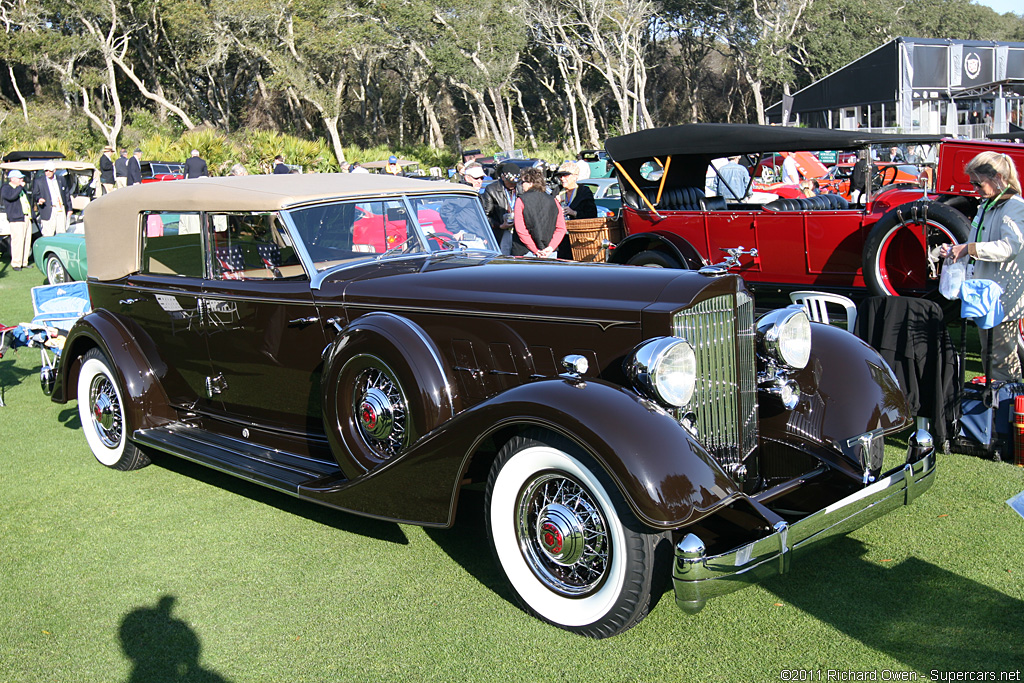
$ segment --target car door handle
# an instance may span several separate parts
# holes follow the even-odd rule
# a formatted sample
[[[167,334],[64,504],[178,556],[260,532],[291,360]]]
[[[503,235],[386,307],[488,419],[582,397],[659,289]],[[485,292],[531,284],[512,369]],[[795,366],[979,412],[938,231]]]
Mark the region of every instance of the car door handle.
[[[300,318],[294,319],[289,321],[289,325],[306,325],[313,324],[319,321],[319,318],[315,316],[308,316],[310,317]]]

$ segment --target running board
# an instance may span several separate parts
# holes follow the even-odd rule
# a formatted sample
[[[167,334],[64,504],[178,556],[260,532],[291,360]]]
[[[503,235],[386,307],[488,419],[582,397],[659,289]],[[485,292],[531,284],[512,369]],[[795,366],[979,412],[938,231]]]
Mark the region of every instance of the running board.
[[[195,427],[176,425],[135,431],[131,438],[138,445],[155,449],[291,495],[298,495],[300,486],[308,486],[325,477],[340,478],[340,470],[336,464],[316,460],[257,445],[250,442],[217,434]]]

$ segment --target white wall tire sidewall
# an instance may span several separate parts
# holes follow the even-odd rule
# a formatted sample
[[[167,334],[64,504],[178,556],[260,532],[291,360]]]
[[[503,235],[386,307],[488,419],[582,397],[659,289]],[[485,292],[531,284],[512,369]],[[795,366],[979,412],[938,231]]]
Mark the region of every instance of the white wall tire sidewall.
[[[591,472],[574,458],[557,449],[546,446],[532,446],[516,453],[505,463],[494,482],[488,513],[495,552],[509,581],[522,599],[537,613],[553,623],[568,627],[582,627],[600,621],[614,608],[623,590],[627,564],[625,556],[627,546],[623,528],[606,490]],[[598,591],[584,598],[568,598],[557,595],[539,581],[524,560],[516,537],[514,515],[517,495],[526,481],[539,471],[554,469],[570,474],[584,484],[601,510],[608,525],[612,550],[612,564],[605,582]]]
[[[124,409],[123,398],[118,384],[106,364],[95,358],[89,358],[83,363],[79,376],[77,391],[79,416],[87,442],[93,454],[100,463],[109,467],[113,467],[119,463],[124,454],[125,448],[126,431],[123,427],[120,441],[116,448],[109,448],[101,440],[96,432],[89,393],[92,382],[94,378],[101,375],[107,377],[113,386],[123,413]]]

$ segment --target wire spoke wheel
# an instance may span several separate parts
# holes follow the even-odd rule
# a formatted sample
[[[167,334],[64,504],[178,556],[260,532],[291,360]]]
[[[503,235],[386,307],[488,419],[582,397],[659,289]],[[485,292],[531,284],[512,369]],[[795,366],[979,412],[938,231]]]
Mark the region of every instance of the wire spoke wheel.
[[[635,517],[616,486],[597,462],[574,444],[548,432],[531,431],[505,442],[491,468],[485,493],[485,511],[490,547],[512,590],[514,598],[527,612],[564,629],[595,638],[609,637],[630,628],[646,616],[671,568],[671,559],[656,560],[656,548],[668,547],[669,534],[645,527]]]
[[[400,453],[407,443],[408,410],[406,400],[396,379],[381,366],[372,365],[359,372],[354,382],[353,401],[353,413],[358,421],[361,432],[369,445],[385,459]]]
[[[89,428],[93,429],[102,443],[108,448],[115,448],[120,444],[123,437],[123,413],[119,397],[110,379],[105,375],[96,375],[92,380],[89,389],[89,399],[90,413],[92,417]]]
[[[516,513],[516,526],[519,544],[526,560],[540,580],[553,591],[568,596],[585,595],[601,585],[611,565],[611,549],[607,523],[598,507],[585,489],[572,479],[555,473],[545,473],[528,483],[520,495]]]

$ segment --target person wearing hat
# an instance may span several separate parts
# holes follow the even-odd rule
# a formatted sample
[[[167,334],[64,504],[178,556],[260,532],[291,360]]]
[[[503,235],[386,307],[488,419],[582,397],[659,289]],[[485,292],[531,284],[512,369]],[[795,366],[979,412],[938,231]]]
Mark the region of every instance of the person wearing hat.
[[[462,177],[462,183],[471,187],[480,192],[485,174],[482,166],[476,162],[471,162],[463,168],[461,173]]]
[[[127,166],[127,172],[126,183],[128,187],[142,182],[141,165],[141,158],[142,154],[141,149],[136,148],[132,156],[128,159]]]
[[[25,193],[25,186],[24,174],[18,170],[11,170],[8,175],[8,182],[4,184],[0,190],[0,197],[10,227],[11,249],[11,265],[13,270],[18,271],[27,266],[31,248],[31,229],[29,219],[31,211],[28,198]]]
[[[384,169],[386,173],[394,175],[399,175],[401,172],[401,168],[398,163],[398,159],[396,155],[391,155],[388,160],[388,162]]]
[[[498,166],[497,171],[499,180],[488,185],[481,194],[481,199],[484,211],[490,221],[496,240],[500,246],[502,254],[511,256],[512,242],[512,236],[511,232],[514,226],[513,211],[518,194],[518,184],[520,177],[520,168],[514,163],[507,161]]]
[[[100,172],[100,196],[113,191],[115,186],[115,168],[113,158],[114,148],[108,145],[103,148],[98,164]]]
[[[32,193],[34,209],[39,220],[40,229],[43,236],[50,236],[67,232],[68,220],[71,209],[71,193],[64,181],[64,177],[56,177],[56,168],[54,162],[47,162],[44,166],[44,174],[36,177],[32,185]]]
[[[563,189],[558,197],[565,220],[597,218],[597,207],[592,190],[585,185],[578,184],[584,162],[578,162],[569,160],[561,164],[556,174],[559,179]],[[558,257],[567,260],[572,260],[571,242],[568,238],[559,242]]]

